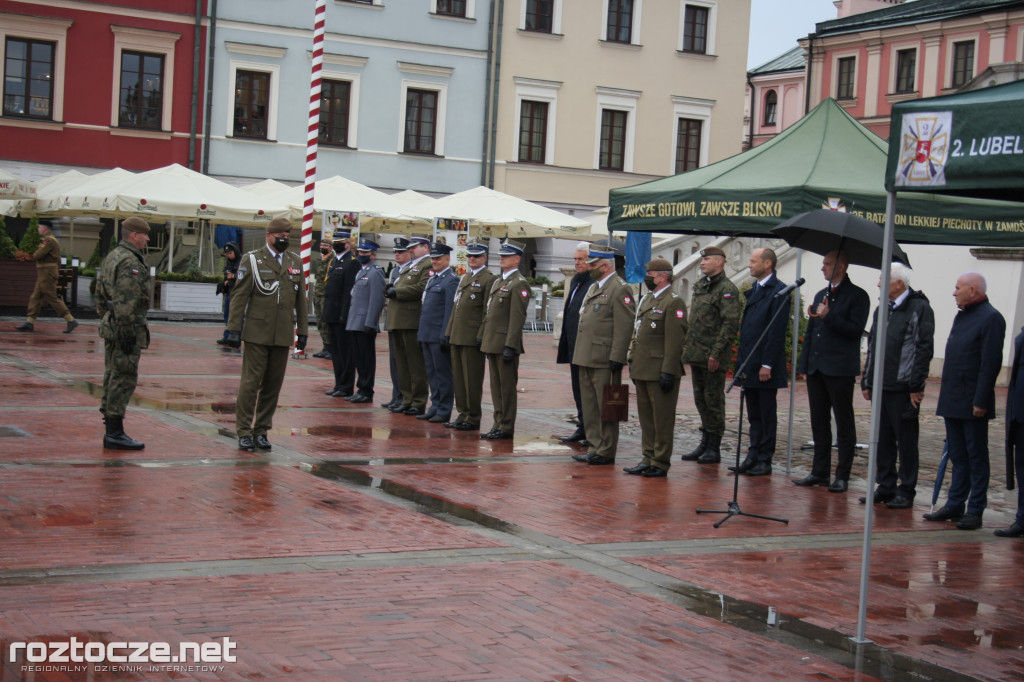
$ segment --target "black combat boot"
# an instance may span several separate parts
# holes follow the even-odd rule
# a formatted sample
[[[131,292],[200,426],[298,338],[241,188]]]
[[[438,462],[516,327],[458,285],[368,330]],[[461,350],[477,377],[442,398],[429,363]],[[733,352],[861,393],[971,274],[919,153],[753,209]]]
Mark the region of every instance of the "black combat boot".
[[[138,442],[126,435],[123,429],[123,417],[108,417],[104,418],[106,426],[106,433],[103,440],[103,446],[108,449],[125,450],[140,450],[144,449],[144,443]]]
[[[707,448],[709,436],[702,428],[701,431],[701,440],[698,446],[694,450],[687,454],[683,455],[679,458],[683,461],[696,461],[701,457]]]
[[[706,448],[697,460],[698,463],[718,463],[721,461],[720,448],[722,434],[708,434],[708,439]]]

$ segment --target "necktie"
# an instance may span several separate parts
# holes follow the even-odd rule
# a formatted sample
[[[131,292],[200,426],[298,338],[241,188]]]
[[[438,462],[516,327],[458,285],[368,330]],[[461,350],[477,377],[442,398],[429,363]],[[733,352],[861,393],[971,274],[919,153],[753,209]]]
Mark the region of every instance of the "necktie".
[[[896,302],[892,300],[888,301],[888,306],[890,311],[894,309],[896,304]]]

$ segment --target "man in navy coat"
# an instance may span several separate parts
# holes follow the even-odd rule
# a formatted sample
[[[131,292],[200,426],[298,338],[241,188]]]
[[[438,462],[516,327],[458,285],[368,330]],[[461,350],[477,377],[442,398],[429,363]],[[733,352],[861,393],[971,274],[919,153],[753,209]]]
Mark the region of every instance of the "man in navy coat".
[[[1014,357],[1011,369],[1006,412],[1006,430],[1007,464],[1012,460],[1016,476],[1016,481],[1018,506],[1014,523],[1007,528],[994,530],[994,535],[1002,537],[1024,537],[1024,486],[1022,480],[1024,476],[1024,326],[1014,342]]]
[[[582,301],[594,280],[590,277],[588,264],[589,244],[581,241],[577,246],[574,255],[574,266],[577,274],[566,285],[564,292],[564,302],[562,328],[557,350],[556,363],[560,364],[571,363],[575,347]],[[572,392],[577,414],[577,428],[573,434],[558,439],[563,442],[581,442],[586,440],[583,418],[579,376],[580,370],[579,366],[570,364]]]
[[[779,309],[788,306],[790,295],[775,297],[785,286],[778,278],[775,271],[777,256],[771,248],[763,248],[753,251],[748,265],[750,274],[757,281],[745,293],[746,301],[740,327],[740,337],[736,371],[747,361],[742,381],[750,429],[750,446],[745,459],[738,467],[729,467],[733,471],[751,476],[770,475],[776,446],[777,420],[777,389],[787,387],[785,342],[787,316],[781,312],[768,328],[769,323]],[[753,347],[767,327],[768,331],[759,347]]]
[[[454,393],[450,347],[445,338],[445,333],[454,304],[454,300],[460,279],[450,267],[450,254],[453,248],[443,243],[433,243],[430,252],[432,273],[425,286],[417,335],[424,358],[431,403],[428,409],[416,418],[434,423],[444,423],[449,421],[454,400]]]
[[[983,275],[968,271],[957,278],[954,295],[959,310],[947,340],[937,412],[945,420],[947,448],[953,471],[946,504],[934,512],[925,514],[924,519],[934,521],[954,521],[960,530],[974,530],[982,527],[982,515],[987,505],[987,492],[989,481],[988,424],[995,415],[995,383],[1001,367],[1005,324],[1004,318],[989,302],[986,293],[987,285]]]

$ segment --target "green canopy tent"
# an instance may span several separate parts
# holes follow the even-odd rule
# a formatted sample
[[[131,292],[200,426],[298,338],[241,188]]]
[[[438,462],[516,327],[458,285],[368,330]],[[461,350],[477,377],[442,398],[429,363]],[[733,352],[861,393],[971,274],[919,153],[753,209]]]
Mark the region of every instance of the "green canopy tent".
[[[826,99],[797,123],[763,145],[708,166],[674,176],[610,191],[609,230],[763,236],[786,218],[821,207],[841,208],[879,224],[884,223],[886,206],[885,173],[888,145],[860,124],[832,99]],[[1020,233],[1012,231],[1022,218],[1021,206],[1005,202],[908,193],[899,195],[899,209],[895,216],[896,238],[901,243],[954,244],[1004,246],[1019,245]]]

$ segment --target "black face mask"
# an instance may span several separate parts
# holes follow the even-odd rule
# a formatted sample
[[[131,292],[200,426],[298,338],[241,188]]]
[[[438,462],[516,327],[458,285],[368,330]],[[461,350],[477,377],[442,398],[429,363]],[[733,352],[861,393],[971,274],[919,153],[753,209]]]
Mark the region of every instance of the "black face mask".
[[[655,281],[653,276],[645,276],[644,283],[649,290],[653,292],[656,286]]]
[[[359,263],[364,265],[369,263],[371,260],[371,255],[357,255],[357,259]]]
[[[340,254],[344,252],[345,248],[345,244],[343,243],[335,243],[337,244],[333,244],[333,249],[335,253]]]
[[[322,255],[326,255],[330,253],[330,249],[325,247],[320,249],[320,252]]]
[[[282,253],[288,249],[290,242],[289,238],[283,238],[279,237],[274,240],[273,248],[280,253]]]

